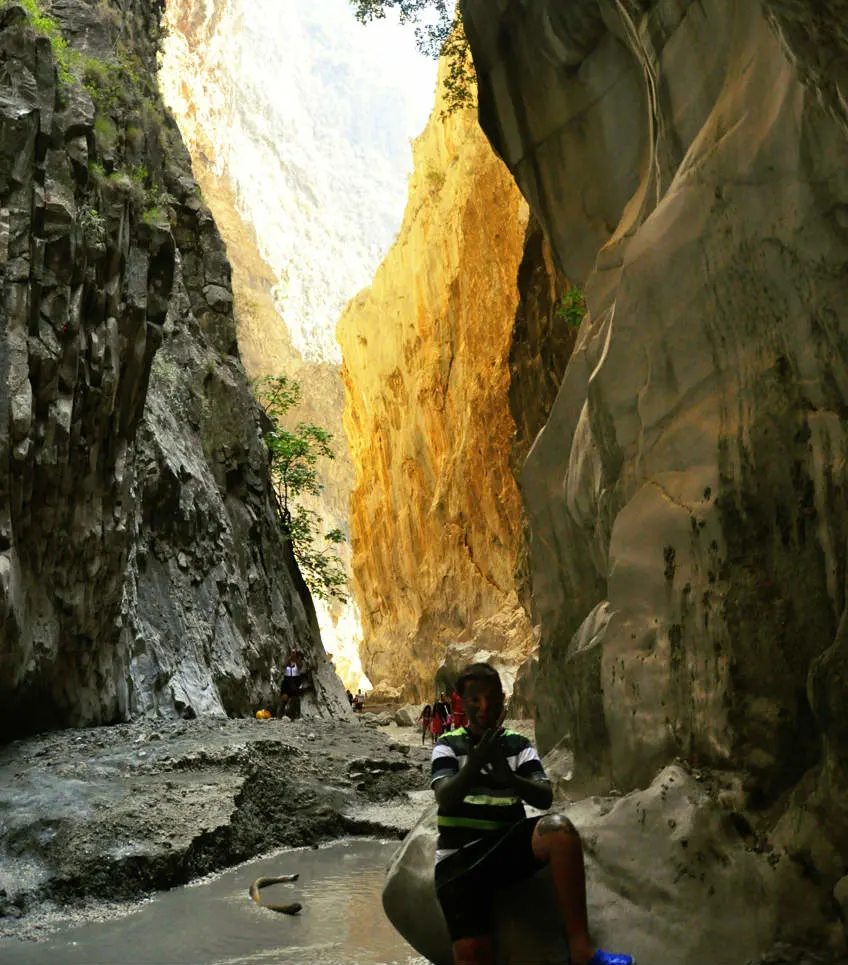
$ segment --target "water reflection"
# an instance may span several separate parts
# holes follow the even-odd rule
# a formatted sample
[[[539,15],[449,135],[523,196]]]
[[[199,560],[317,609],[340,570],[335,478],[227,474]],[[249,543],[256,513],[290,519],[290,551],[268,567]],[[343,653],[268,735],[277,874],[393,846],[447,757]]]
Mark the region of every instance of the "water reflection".
[[[358,839],[338,842],[316,850],[304,849],[283,852],[241,866],[195,884],[161,894],[125,918],[64,929],[44,943],[0,942],[0,963],[8,965],[250,965],[427,965],[394,930],[383,914],[380,897],[385,870],[398,843]],[[291,917],[263,909],[248,898],[248,887],[254,878],[296,872],[300,873],[300,881],[263,888],[263,896],[268,902],[285,903],[297,900],[305,906],[299,916]]]

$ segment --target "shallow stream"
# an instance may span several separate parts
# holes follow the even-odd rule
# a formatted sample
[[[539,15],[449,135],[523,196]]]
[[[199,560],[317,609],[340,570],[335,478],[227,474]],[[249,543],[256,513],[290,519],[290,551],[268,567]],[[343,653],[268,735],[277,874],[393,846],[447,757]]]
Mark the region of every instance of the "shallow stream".
[[[347,839],[316,849],[286,850],[156,896],[123,918],[63,928],[44,942],[0,941],[0,961],[5,965],[220,965],[411,965],[427,964],[394,930],[383,914],[380,896],[386,869],[398,843],[367,839]],[[299,881],[263,888],[263,899],[273,903],[301,902],[304,908],[298,916],[281,915],[256,905],[247,895],[251,882],[261,876],[277,876],[298,871]]]

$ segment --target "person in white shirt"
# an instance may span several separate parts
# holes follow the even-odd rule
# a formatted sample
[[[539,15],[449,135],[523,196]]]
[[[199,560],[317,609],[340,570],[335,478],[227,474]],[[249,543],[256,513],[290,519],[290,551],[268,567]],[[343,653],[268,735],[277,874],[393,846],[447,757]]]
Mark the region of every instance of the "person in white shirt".
[[[301,680],[302,675],[299,652],[295,649],[291,653],[284,668],[281,692],[281,702],[282,706],[280,716],[288,715],[291,719],[295,719],[300,713]]]

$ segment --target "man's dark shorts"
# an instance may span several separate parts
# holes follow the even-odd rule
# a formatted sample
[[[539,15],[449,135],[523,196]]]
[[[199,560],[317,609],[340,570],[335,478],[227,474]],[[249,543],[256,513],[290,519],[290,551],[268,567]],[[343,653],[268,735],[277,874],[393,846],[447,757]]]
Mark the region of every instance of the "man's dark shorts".
[[[543,867],[532,851],[532,835],[539,817],[521,820],[502,833],[485,837],[437,863],[435,873],[437,894],[445,916],[452,941],[489,934],[492,930],[491,911],[493,896],[498,889],[531,876]]]

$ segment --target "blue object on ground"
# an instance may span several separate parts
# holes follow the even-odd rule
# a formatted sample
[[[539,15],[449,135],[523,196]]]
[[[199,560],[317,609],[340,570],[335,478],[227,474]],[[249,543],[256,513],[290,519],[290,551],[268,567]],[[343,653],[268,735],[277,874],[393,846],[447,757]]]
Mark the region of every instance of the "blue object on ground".
[[[609,953],[601,949],[597,949],[588,965],[633,965],[633,957],[621,954]]]

